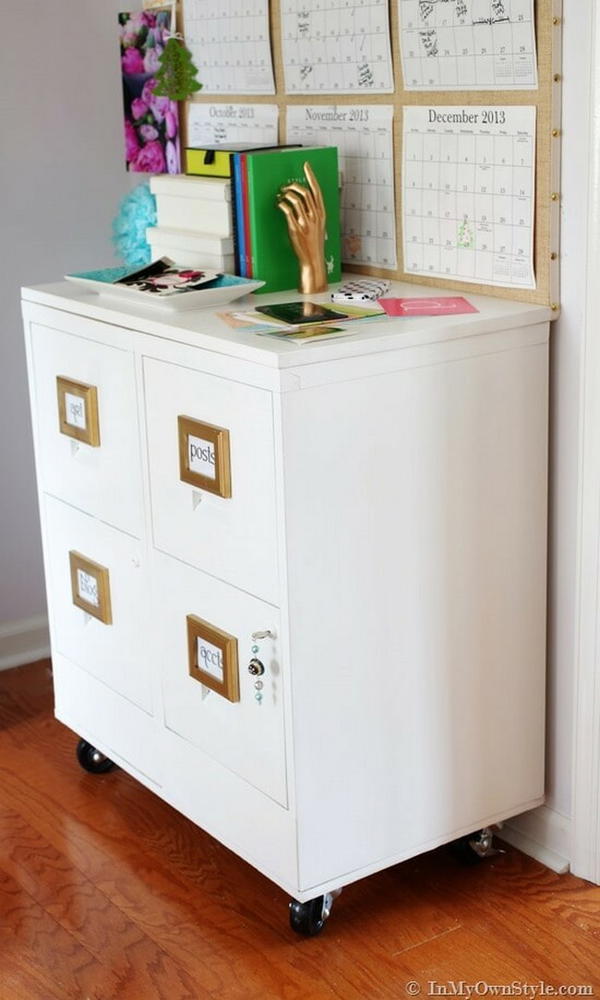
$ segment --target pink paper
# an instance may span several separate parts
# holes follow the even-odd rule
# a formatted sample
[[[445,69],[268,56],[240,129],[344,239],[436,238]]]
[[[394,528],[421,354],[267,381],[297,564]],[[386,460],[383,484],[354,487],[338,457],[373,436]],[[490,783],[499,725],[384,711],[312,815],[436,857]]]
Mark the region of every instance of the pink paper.
[[[384,309],[387,315],[395,317],[460,315],[461,314],[475,313],[479,311],[463,297],[417,297],[415,298],[382,298],[377,301]]]

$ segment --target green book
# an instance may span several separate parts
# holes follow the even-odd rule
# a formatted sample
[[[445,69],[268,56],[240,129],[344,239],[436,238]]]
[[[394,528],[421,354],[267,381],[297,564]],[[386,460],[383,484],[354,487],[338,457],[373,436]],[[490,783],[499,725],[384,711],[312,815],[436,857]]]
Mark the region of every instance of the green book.
[[[295,181],[307,187],[303,167],[306,162],[310,163],[321,189],[326,211],[326,234],[324,250],[328,282],[338,282],[341,277],[341,252],[338,156],[336,147],[304,147],[300,148],[246,153],[247,177],[247,193],[252,277],[265,281],[259,293],[298,288],[299,264],[291,244],[285,216],[277,206],[277,197],[281,187]]]

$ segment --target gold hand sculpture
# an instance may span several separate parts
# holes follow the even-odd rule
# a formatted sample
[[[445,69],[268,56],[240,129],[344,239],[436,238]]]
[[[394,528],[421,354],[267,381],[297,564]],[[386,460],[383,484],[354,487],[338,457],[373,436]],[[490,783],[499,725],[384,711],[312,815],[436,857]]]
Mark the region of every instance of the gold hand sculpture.
[[[310,294],[327,290],[327,281],[324,252],[326,212],[320,186],[310,165],[307,161],[304,165],[304,173],[309,187],[296,182],[283,186],[279,192],[277,207],[285,214],[290,240],[299,261],[300,269],[299,292]]]

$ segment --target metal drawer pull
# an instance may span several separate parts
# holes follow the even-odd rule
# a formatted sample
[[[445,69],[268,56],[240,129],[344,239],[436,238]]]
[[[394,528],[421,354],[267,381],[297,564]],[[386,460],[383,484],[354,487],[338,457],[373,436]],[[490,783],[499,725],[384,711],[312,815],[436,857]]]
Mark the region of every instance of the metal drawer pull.
[[[253,632],[251,635],[252,640],[256,641],[264,639],[268,637],[275,639],[276,635],[272,630],[268,629],[266,630],[261,630]]]

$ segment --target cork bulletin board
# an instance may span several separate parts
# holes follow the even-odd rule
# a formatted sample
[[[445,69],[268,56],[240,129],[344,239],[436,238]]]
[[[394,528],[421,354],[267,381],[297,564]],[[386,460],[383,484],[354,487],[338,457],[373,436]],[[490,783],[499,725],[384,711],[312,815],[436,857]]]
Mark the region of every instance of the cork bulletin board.
[[[389,7],[394,78],[394,93],[324,94],[285,94],[281,30],[281,0],[270,0],[270,29],[276,94],[263,95],[199,93],[192,100],[199,103],[276,104],[279,110],[279,142],[286,142],[286,109],[294,105],[392,105],[394,110],[393,133],[395,183],[395,216],[398,264],[395,270],[351,264],[346,267],[354,272],[406,280],[416,284],[441,287],[459,291],[486,294],[550,306],[554,311],[559,309],[559,266],[561,91],[561,50],[562,0],[536,0],[535,6],[538,83],[537,89],[519,90],[417,91],[404,89],[399,37],[397,0],[390,0]],[[409,273],[404,270],[402,219],[403,108],[414,106],[438,106],[442,105],[489,108],[496,106],[536,106],[536,142],[534,252],[535,288],[505,287]],[[183,6],[187,0],[181,0],[178,10],[178,29],[183,30]]]

